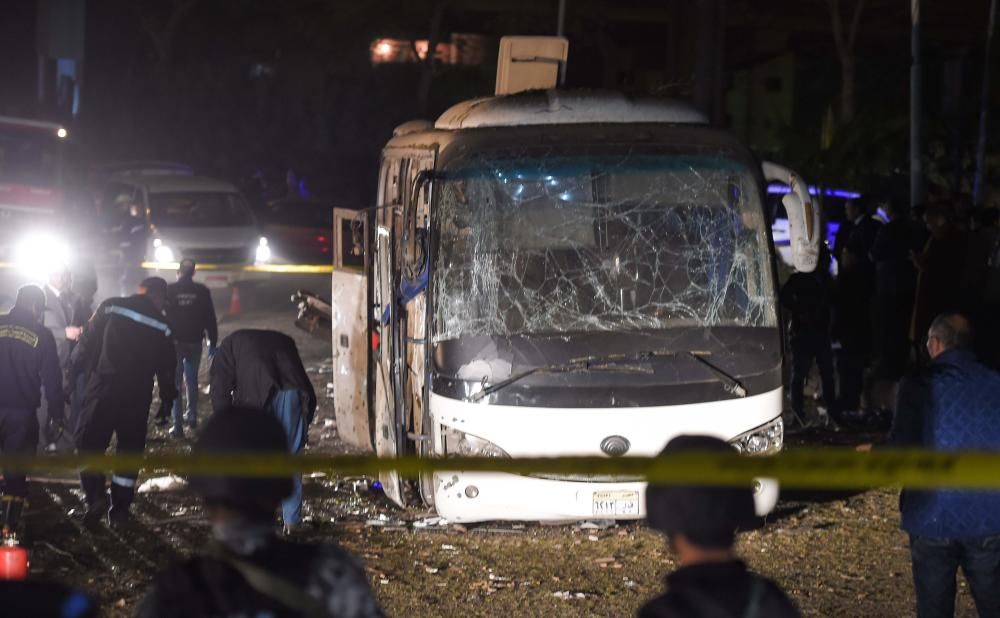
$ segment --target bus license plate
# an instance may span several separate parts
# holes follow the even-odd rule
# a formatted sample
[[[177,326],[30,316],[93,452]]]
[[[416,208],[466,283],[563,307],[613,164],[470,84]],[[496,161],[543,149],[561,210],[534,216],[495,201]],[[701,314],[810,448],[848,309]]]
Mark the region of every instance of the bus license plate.
[[[602,491],[593,493],[593,514],[596,516],[606,516],[639,515],[639,491],[617,490],[619,491]]]

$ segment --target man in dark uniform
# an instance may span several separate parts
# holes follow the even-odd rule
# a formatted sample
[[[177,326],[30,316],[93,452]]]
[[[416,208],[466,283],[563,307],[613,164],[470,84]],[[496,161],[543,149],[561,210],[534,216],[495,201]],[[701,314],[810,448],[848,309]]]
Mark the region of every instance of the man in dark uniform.
[[[208,338],[208,358],[214,357],[218,340],[217,318],[209,289],[204,285],[193,281],[196,265],[194,260],[186,259],[180,262],[177,282],[168,286],[165,314],[172,331],[177,355],[176,379],[178,391],[181,391],[181,380],[186,384],[187,412],[182,417],[182,403],[180,395],[174,402],[172,413],[174,425],[170,432],[173,437],[184,437],[183,424],[193,428],[197,427],[198,379],[202,353],[202,340]],[[157,424],[166,424],[167,417],[157,418]]]
[[[269,411],[280,421],[288,440],[288,448],[291,453],[298,453],[305,447],[308,429],[312,421],[317,404],[315,392],[299,356],[294,340],[280,332],[264,330],[238,330],[223,340],[214,359],[211,370],[211,395],[213,410],[217,412],[235,406]],[[290,530],[300,523],[302,507],[302,491],[301,476],[295,476],[293,493],[284,501],[282,509],[285,527]]]
[[[275,512],[282,499],[293,490],[293,482],[289,477],[247,478],[228,476],[202,477],[191,478],[190,489],[203,499],[205,514],[211,525],[212,536],[206,553],[177,564],[155,577],[138,609],[139,618],[180,618],[190,616],[329,616],[357,618],[382,616],[363,570],[354,557],[336,545],[291,543],[275,535]],[[282,428],[273,415],[250,409],[230,409],[213,415],[205,424],[194,447],[194,453],[250,453],[273,454],[287,450]]]
[[[870,359],[873,341],[872,328],[873,313],[871,300],[874,290],[875,270],[870,253],[882,223],[872,213],[874,203],[868,200],[851,203],[852,207],[847,210],[847,217],[853,217],[853,225],[843,246],[838,269],[837,314],[835,333],[841,345],[837,360],[840,383],[838,408],[845,417],[859,417],[864,381],[865,370]],[[842,244],[838,232],[837,245]]]
[[[49,424],[62,425],[65,409],[62,390],[62,374],[52,333],[42,325],[45,309],[45,295],[40,287],[30,285],[19,288],[14,306],[9,313],[0,317],[0,453],[34,455],[40,434],[36,412],[40,404],[40,395],[43,385],[47,402]],[[25,474],[4,469],[3,522],[4,535],[15,532],[28,492],[28,486]]]
[[[837,407],[832,347],[830,334],[829,277],[829,254],[824,245],[821,249],[821,259],[815,270],[809,273],[797,272],[791,275],[781,290],[780,297],[781,305],[788,310],[791,318],[789,330],[792,355],[791,395],[792,409],[800,422],[806,422],[806,413],[804,407],[804,385],[815,358],[820,374],[824,401],[829,417],[836,422],[841,421]]]
[[[646,491],[647,516],[650,527],[666,534],[672,551],[676,555],[680,568],[667,577],[668,592],[647,602],[638,612],[639,618],[715,618],[755,616],[773,618],[797,618],[800,614],[795,605],[774,582],[750,572],[733,550],[736,530],[752,521],[755,515],[752,491],[749,485],[739,487],[671,486],[650,484]],[[686,435],[673,438],[661,454],[679,453],[687,451],[717,451],[721,453],[732,453],[732,447],[720,439],[707,436]]]
[[[144,451],[154,375],[157,381],[163,407],[169,408],[176,396],[174,377],[176,358],[170,330],[161,313],[168,285],[162,278],[152,277],[142,281],[137,294],[127,297],[110,299],[103,302],[85,328],[79,344],[79,356],[73,366],[71,384],[77,372],[84,372],[86,376],[83,407],[76,435],[78,450],[88,453],[103,453],[109,445],[113,434],[117,435],[118,452],[140,454]],[[129,507],[134,497],[137,471],[114,472],[111,481],[111,507],[108,514],[110,524],[117,528],[127,523]],[[86,524],[93,525],[102,517],[107,506],[104,475],[96,472],[81,472],[81,483],[87,505]]]

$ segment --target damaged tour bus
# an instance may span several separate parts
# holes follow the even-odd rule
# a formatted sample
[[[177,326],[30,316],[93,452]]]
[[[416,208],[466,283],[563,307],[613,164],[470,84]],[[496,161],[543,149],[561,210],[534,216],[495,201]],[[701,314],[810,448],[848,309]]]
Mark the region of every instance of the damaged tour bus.
[[[429,457],[652,456],[678,433],[716,434],[747,455],[768,455],[782,448],[782,340],[777,303],[775,254],[762,204],[766,182],[780,180],[792,188],[786,198],[796,268],[814,269],[822,230],[803,181],[781,166],[760,162],[729,133],[709,127],[700,112],[677,102],[629,99],[614,93],[532,89],[457,104],[432,123],[419,121],[400,126],[383,151],[376,207],[361,221],[338,216],[338,237],[366,255],[365,273],[335,270],[333,298],[334,389],[338,431],[344,440],[387,457],[411,453]],[[416,480],[420,497],[449,521],[623,519],[644,517],[643,483],[638,479],[582,475],[521,475],[454,471]],[[505,38],[500,60],[505,79],[516,83],[518,45],[566,46],[563,39]],[[777,483],[761,479],[755,488],[759,513],[770,511],[777,499]],[[381,478],[386,496],[401,504],[405,501],[403,482],[394,472]],[[536,50],[529,59],[548,61],[538,73],[558,65]],[[538,86],[538,75],[527,75],[528,86]]]

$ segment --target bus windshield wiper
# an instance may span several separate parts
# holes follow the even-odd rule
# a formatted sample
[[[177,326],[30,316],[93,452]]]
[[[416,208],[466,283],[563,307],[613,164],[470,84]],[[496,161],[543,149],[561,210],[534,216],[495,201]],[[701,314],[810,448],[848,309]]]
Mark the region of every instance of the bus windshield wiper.
[[[584,373],[596,371],[630,373],[653,373],[653,369],[629,364],[629,362],[640,362],[659,357],[674,356],[674,351],[659,351],[644,351],[635,353],[617,354],[598,356],[591,356],[574,359],[562,364],[550,365],[536,367],[511,376],[501,381],[487,385],[484,377],[482,390],[470,395],[468,400],[474,402],[480,401],[491,394],[535,374]]]
[[[700,363],[712,373],[715,378],[723,383],[725,390],[740,398],[744,398],[748,395],[748,391],[739,380],[710,361],[705,358],[708,353],[696,351],[688,351],[687,355]]]

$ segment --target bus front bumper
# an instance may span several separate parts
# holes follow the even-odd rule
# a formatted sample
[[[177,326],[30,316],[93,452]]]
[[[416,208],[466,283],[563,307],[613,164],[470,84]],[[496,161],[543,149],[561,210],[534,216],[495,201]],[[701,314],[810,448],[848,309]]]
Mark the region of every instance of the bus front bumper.
[[[621,520],[634,520],[646,517],[645,494],[646,483],[641,481],[601,482],[554,479],[499,473],[469,473],[457,471],[433,474],[435,510],[449,522],[474,522],[495,520],[544,521],[571,521],[608,519]],[[777,481],[773,479],[757,479],[754,496],[757,515],[763,515],[771,511],[777,503],[779,490]]]

